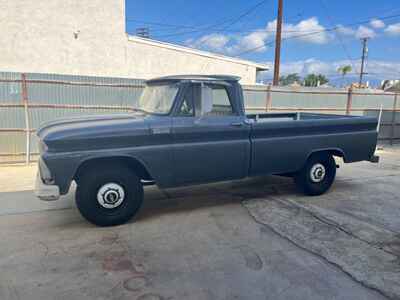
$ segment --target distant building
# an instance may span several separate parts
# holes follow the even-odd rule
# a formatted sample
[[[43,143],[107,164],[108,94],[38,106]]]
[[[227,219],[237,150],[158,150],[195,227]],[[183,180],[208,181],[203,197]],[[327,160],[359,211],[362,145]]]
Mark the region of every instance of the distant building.
[[[77,1],[55,0],[37,0],[33,1],[19,0],[0,0],[0,71],[31,72],[118,77],[147,78],[171,74],[223,74],[236,75],[242,77],[242,83],[255,84],[258,72],[266,70],[266,66],[258,63],[144,38],[127,35],[125,29],[125,0],[85,0]]]
[[[370,88],[368,80],[366,83],[361,83],[361,86],[359,82],[353,83],[349,86],[354,89],[368,89]]]

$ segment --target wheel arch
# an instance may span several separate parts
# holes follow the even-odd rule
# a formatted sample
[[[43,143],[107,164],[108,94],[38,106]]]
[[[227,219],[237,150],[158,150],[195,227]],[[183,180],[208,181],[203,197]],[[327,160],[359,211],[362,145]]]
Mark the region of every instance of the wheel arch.
[[[314,155],[322,153],[328,153],[334,156],[342,158],[345,163],[346,161],[346,156],[343,150],[339,148],[323,148],[321,149],[316,149],[309,152],[306,158],[306,160],[307,162],[309,158]]]
[[[103,157],[96,157],[87,159],[81,162],[75,172],[73,178],[75,181],[79,181],[79,178],[83,175],[85,171],[91,168],[99,167],[99,164],[104,165],[108,164],[113,165],[119,165],[126,166],[130,169],[135,172],[139,179],[147,182],[153,182],[154,180],[143,162],[138,159],[134,157],[128,156],[107,156]]]

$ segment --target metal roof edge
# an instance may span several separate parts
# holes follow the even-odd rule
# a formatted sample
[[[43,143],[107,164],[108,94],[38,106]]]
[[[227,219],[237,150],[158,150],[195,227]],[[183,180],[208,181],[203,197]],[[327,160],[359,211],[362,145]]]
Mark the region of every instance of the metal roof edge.
[[[150,83],[162,81],[176,80],[178,81],[182,80],[207,81],[239,81],[241,78],[237,76],[227,75],[218,74],[208,75],[185,74],[184,74],[182,75],[175,75],[163,76],[150,79],[145,82]]]
[[[127,34],[128,40],[132,42],[137,42],[150,45],[169,49],[193,54],[206,57],[223,60],[239,64],[251,66],[255,67],[260,70],[263,71],[269,70],[268,66],[258,63],[246,60],[236,58],[201,50],[174,44],[155,40],[134,36]]]

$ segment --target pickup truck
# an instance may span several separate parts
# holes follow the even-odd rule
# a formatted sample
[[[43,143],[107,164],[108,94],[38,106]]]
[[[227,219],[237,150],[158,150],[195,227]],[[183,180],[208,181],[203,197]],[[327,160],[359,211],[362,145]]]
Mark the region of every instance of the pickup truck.
[[[143,185],[155,184],[162,189],[197,184],[239,179],[268,174],[291,176],[304,193],[310,195],[320,195],[330,188],[335,178],[337,166],[333,157],[340,157],[347,163],[362,161],[378,162],[379,158],[374,155],[377,141],[377,119],[373,117],[334,115],[306,113],[277,113],[245,114],[242,88],[237,77],[218,75],[209,76],[199,75],[163,77],[149,80],[135,108],[131,113],[69,118],[47,123],[38,130],[40,157],[35,193],[42,200],[55,200],[69,191],[72,181],[76,181],[76,204],[81,214],[89,221],[100,226],[120,225],[132,218],[138,211],[143,201]]]

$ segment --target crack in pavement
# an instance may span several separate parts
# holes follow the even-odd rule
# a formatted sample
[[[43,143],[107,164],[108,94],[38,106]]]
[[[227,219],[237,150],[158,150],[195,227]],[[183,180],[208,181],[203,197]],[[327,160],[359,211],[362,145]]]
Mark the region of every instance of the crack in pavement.
[[[338,228],[333,224],[317,218],[305,209],[301,207],[295,206],[288,202],[282,202],[270,198],[271,202],[264,199],[251,199],[241,203],[255,222],[261,225],[266,226],[283,238],[289,241],[298,247],[321,258],[331,264],[337,267],[351,278],[366,288],[373,290],[386,297],[393,299],[400,299],[400,289],[397,284],[400,282],[400,268],[396,266],[397,257],[359,239]]]
[[[384,247],[386,243],[380,242],[373,242],[362,237],[356,234],[351,230],[344,227],[337,222],[313,210],[312,206],[309,206],[301,204],[289,199],[280,199],[273,197],[269,197],[276,201],[287,202],[294,206],[295,206],[306,211],[316,219],[323,223],[327,225],[336,227],[337,229],[354,238],[366,243],[375,248],[383,251],[389,254],[395,255],[396,257],[400,258],[400,254]]]

